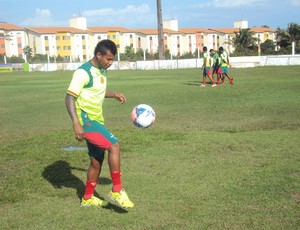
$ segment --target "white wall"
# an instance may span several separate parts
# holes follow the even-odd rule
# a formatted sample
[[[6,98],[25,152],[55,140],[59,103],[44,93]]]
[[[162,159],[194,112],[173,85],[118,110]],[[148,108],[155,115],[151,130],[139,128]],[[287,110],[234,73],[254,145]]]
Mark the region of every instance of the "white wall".
[[[177,60],[162,60],[140,61],[135,62],[119,61],[121,62],[115,61],[109,70],[129,70],[127,69],[136,70],[148,70],[171,69],[198,68],[201,68],[203,61],[202,59],[181,59]],[[300,65],[300,55],[281,55],[279,56],[258,56],[236,57],[231,57],[230,60],[231,66],[234,68],[245,68],[263,66],[281,66],[296,65]],[[78,68],[82,63],[51,63],[45,64],[30,64],[30,71],[45,71],[68,70],[74,70]]]

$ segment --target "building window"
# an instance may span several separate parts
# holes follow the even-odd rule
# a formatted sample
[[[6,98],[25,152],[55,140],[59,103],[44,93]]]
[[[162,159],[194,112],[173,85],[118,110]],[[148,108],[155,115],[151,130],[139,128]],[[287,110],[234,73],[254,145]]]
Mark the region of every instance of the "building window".
[[[56,36],[56,40],[59,41],[60,39],[60,37],[58,36]]]
[[[49,51],[49,47],[47,45],[45,48],[46,51]]]
[[[85,40],[85,35],[82,35],[82,40]]]
[[[116,35],[111,36],[114,38],[112,39],[116,39]]]
[[[130,38],[133,38],[133,36],[134,35],[130,34]]]
[[[150,39],[151,42],[152,40],[152,36],[151,35],[149,39]]]
[[[83,45],[82,48],[83,49],[85,50],[86,49],[86,45]]]
[[[99,34],[98,36],[98,40],[101,40],[101,36]]]
[[[22,48],[22,44],[18,43],[18,48]]]
[[[61,47],[59,46],[57,46],[57,50],[60,51],[61,49]]]
[[[48,36],[43,37],[46,39],[44,40],[48,40]]]

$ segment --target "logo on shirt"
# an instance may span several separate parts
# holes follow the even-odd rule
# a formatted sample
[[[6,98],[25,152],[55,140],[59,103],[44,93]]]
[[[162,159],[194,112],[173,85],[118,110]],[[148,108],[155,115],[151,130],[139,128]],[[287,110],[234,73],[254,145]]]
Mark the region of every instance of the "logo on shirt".
[[[100,80],[101,84],[103,84],[105,80],[104,77],[100,77],[102,78]]]

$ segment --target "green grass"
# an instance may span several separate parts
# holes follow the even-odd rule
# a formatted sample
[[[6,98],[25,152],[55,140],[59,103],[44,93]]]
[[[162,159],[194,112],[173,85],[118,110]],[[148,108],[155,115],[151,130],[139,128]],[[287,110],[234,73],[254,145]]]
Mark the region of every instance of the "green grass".
[[[300,65],[289,67],[267,67],[240,69],[229,69],[234,79],[234,86],[227,84],[217,87],[200,88],[200,70],[128,71],[109,71],[108,89],[123,92],[127,98],[127,102],[121,106],[117,101],[106,99],[104,106],[106,125],[121,140],[122,173],[123,183],[130,197],[135,204],[135,208],[127,212],[114,207],[104,208],[81,208],[79,204],[84,188],[88,158],[85,150],[63,151],[68,146],[85,148],[85,143],[78,143],[73,137],[71,122],[64,105],[65,93],[73,72],[25,73],[0,73],[0,80],[0,217],[0,229],[191,229],[299,229],[300,175],[300,146],[299,142],[300,136]],[[154,108],[157,116],[153,127],[146,129],[139,129],[130,122],[130,114],[133,106],[144,102]],[[103,196],[112,188],[108,167],[105,163],[96,191],[97,195]]]

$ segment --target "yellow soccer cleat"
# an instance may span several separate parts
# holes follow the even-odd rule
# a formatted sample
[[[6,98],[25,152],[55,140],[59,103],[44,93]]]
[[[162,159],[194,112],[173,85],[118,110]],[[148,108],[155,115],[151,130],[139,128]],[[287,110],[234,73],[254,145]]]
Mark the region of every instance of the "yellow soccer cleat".
[[[81,206],[84,207],[99,206],[107,206],[108,204],[108,202],[104,200],[102,200],[98,198],[93,195],[92,197],[87,200],[86,201],[83,197],[81,201]]]
[[[134,207],[134,203],[132,203],[128,197],[128,196],[124,189],[123,189],[119,192],[113,192],[111,191],[108,195],[109,200],[114,204],[120,207],[125,209],[129,208],[133,208]]]

